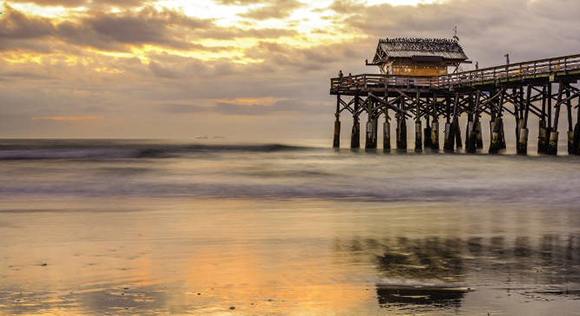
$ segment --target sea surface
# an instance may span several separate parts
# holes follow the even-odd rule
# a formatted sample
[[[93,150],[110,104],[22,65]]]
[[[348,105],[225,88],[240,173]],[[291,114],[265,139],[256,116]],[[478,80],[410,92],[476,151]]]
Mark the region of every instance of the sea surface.
[[[134,140],[0,140],[0,315],[264,315],[580,315],[580,156],[471,155],[431,153],[389,153],[330,149],[325,145],[226,143],[201,140],[191,142]]]

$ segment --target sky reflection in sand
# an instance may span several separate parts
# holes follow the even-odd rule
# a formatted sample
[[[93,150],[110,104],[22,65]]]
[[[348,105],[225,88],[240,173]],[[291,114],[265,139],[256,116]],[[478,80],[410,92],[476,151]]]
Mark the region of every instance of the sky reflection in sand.
[[[474,312],[486,306],[492,311],[525,310],[543,305],[565,312],[578,305],[573,295],[555,295],[539,292],[577,288],[580,283],[580,237],[565,220],[572,212],[560,211],[549,215],[562,226],[539,228],[516,220],[522,210],[502,209],[504,232],[492,232],[494,220],[491,216],[477,224],[487,227],[474,234],[465,229],[475,209],[457,210],[433,207],[322,202],[318,201],[296,201],[284,204],[252,201],[207,201],[142,199],[105,201],[94,198],[87,200],[43,200],[34,202],[15,199],[2,202],[0,210],[20,209],[18,212],[3,212],[0,234],[4,265],[1,269],[0,312],[8,314],[77,314],[136,313],[217,314],[234,312],[252,314],[376,313],[403,310],[436,314],[443,311]],[[476,288],[475,292],[450,299],[408,300],[383,293],[374,287],[377,282],[421,284],[461,284]],[[433,222],[433,218],[453,218],[452,223]],[[538,219],[545,215],[545,211],[532,211]],[[508,301],[497,307],[496,296]],[[408,218],[413,217],[413,229],[409,229]],[[95,209],[87,209],[87,205],[100,205]],[[28,208],[37,210],[31,213],[22,210]]]

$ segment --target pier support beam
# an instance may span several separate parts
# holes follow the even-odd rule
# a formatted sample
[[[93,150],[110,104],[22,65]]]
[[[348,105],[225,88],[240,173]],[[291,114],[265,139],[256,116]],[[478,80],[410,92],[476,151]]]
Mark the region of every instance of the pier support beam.
[[[423,148],[422,132],[421,114],[420,109],[420,103],[421,95],[419,91],[416,93],[415,108],[416,111],[415,116],[415,152],[422,152]]]
[[[574,145],[574,136],[573,115],[572,104],[570,87],[568,84],[566,91],[566,100],[568,119],[568,155],[572,155],[576,154],[576,148]]]
[[[453,122],[452,125],[452,129],[454,132],[456,140],[456,147],[457,149],[461,149],[463,146],[462,142],[461,129],[459,122],[459,118],[457,117],[456,117]]]
[[[335,118],[334,129],[333,148],[340,148],[340,134],[341,130],[340,113],[340,104],[341,98],[340,100],[340,95],[337,95],[337,100]]]
[[[405,97],[401,94],[399,105],[400,112],[398,112],[396,116],[397,118],[397,127],[396,131],[397,137],[397,150],[401,150],[406,151],[407,149],[407,130],[405,110]]]
[[[478,146],[478,124],[481,131],[481,126],[479,123],[479,108],[481,100],[481,90],[476,91],[475,110],[473,114],[474,120],[468,122],[468,139],[466,147],[466,153],[476,153]]]
[[[568,154],[571,155],[575,155],[576,153],[576,147],[574,146],[575,140],[575,132],[573,131],[569,131],[567,132],[568,140]]]
[[[428,115],[425,117],[426,121],[426,126],[423,132],[424,132],[424,147],[425,149],[433,147],[432,146],[432,141],[431,143],[432,137],[432,131],[429,120],[429,116]]]
[[[353,124],[351,138],[351,147],[352,149],[356,149],[360,148],[360,120],[358,116],[354,116],[353,119]]]
[[[445,124],[444,137],[444,151],[448,153],[453,153],[454,151],[454,147],[455,137],[454,132],[452,128],[452,124],[451,123],[447,123]]]
[[[542,102],[541,115],[539,123],[538,135],[537,152],[540,154],[546,153],[546,142],[547,138],[546,134],[547,130],[546,121],[547,113],[546,115],[547,98],[552,96],[547,96],[547,86],[543,86],[541,94],[542,98]]]
[[[406,150],[407,148],[407,132],[406,119],[403,113],[399,113],[397,117],[397,127],[396,131],[397,137],[397,150]]]
[[[523,107],[521,112],[522,116],[519,122],[519,126],[517,144],[517,154],[522,155],[527,155],[528,138],[529,132],[527,127],[528,123],[531,99],[532,86],[528,84],[526,97],[525,102],[523,99],[521,104]]]
[[[422,152],[423,147],[422,132],[422,124],[420,120],[417,120],[415,124],[415,152]]]
[[[580,97],[578,98],[579,102],[577,109],[577,119],[576,124],[574,130],[574,142],[573,140],[576,155],[580,155]]]
[[[383,151],[386,152],[390,152],[391,150],[391,140],[390,127],[390,123],[388,120],[388,114],[386,114],[387,116],[383,125]]]
[[[496,117],[494,121],[491,124],[491,139],[489,151],[490,154],[497,154],[501,151],[500,138],[500,129],[503,124],[502,118],[500,117]]]
[[[371,115],[369,115],[368,121],[366,127],[366,136],[365,149],[376,149],[377,147],[377,119],[375,118]]]
[[[546,124],[545,120],[540,120],[539,124],[538,141],[538,146],[537,144],[538,149],[538,153],[541,154],[546,152]]]
[[[557,101],[555,106],[554,121],[552,130],[550,134],[547,152],[547,154],[552,155],[557,155],[558,149],[558,130],[559,118],[560,110],[562,102],[562,97],[565,83],[559,83],[559,89]]]
[[[431,148],[436,151],[437,151],[440,149],[439,142],[439,122],[436,120],[434,120],[432,124],[431,137]]]
[[[334,125],[334,135],[333,148],[340,148],[340,141],[341,123],[339,119],[339,117],[337,114],[336,119]]]
[[[517,144],[517,154],[522,155],[527,155],[527,150],[528,140],[529,130],[526,128],[520,128],[519,131],[519,138]]]
[[[354,104],[353,123],[351,138],[351,149],[356,149],[360,148],[360,120],[359,113],[360,103],[359,105],[360,98],[357,96],[355,96]]]
[[[558,132],[556,131],[552,131],[550,134],[548,146],[547,150],[547,154],[552,155],[557,155],[558,147]]]
[[[483,142],[482,127],[481,122],[478,118],[476,126],[476,148],[479,149],[483,149]]]

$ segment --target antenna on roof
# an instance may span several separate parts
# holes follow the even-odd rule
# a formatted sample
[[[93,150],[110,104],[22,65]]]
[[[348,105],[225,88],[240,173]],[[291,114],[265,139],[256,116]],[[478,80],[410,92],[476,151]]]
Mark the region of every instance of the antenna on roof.
[[[458,28],[456,25],[454,28],[454,34],[453,38],[457,41],[459,41],[459,37],[457,36],[458,34]]]

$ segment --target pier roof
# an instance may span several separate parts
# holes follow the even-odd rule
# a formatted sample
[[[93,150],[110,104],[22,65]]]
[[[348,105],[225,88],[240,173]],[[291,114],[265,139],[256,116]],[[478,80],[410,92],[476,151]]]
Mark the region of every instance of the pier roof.
[[[373,64],[386,63],[389,59],[423,57],[435,57],[451,61],[464,61],[468,59],[461,46],[456,39],[436,39],[414,38],[398,38],[390,39],[380,39],[375,56],[373,60]]]

